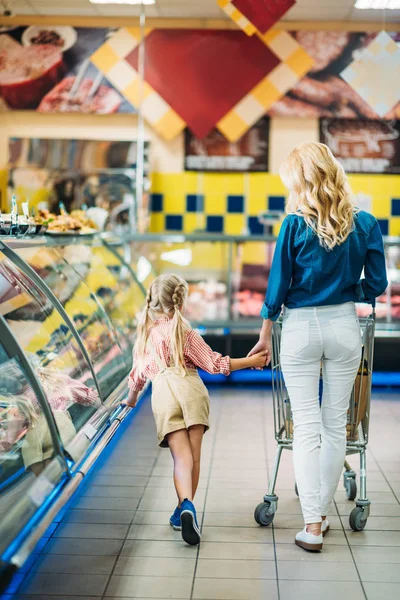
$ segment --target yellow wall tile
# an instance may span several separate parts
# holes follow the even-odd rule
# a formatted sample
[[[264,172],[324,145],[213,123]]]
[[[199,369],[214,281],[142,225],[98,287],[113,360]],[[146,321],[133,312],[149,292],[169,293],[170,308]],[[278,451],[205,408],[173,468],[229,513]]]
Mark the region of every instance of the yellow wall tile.
[[[224,174],[214,173],[204,173],[203,184],[204,194],[226,194],[227,184],[226,178],[227,180],[228,175]]]
[[[245,215],[241,214],[228,214],[225,216],[224,225],[225,233],[229,235],[238,235],[243,233],[243,229],[245,224]]]
[[[267,244],[260,242],[247,242],[242,244],[239,250],[239,254],[242,264],[254,264],[265,265],[267,256]]]
[[[226,184],[225,193],[235,195],[242,195],[244,192],[245,175],[237,173],[233,173],[226,176]]]
[[[159,213],[152,213],[151,216],[150,228],[153,233],[160,233],[165,231],[165,218],[163,214]]]
[[[376,218],[389,218],[391,213],[391,199],[388,197],[383,197],[379,196],[377,197],[373,197],[372,202],[372,212]]]
[[[196,231],[203,231],[205,228],[205,217],[204,213],[187,213],[184,216],[183,227],[184,233],[192,233]]]
[[[225,215],[227,211],[227,202],[225,194],[212,194],[205,194],[205,211],[206,215]]]
[[[392,217],[389,222],[389,235],[392,236],[396,236],[396,237],[400,236],[400,217]]]
[[[268,174],[266,195],[282,195],[287,196],[287,191],[280,178],[279,175]]]
[[[177,194],[165,193],[164,196],[164,206],[163,213],[170,215],[181,215],[185,212],[186,208],[186,202],[185,198],[183,194]]]

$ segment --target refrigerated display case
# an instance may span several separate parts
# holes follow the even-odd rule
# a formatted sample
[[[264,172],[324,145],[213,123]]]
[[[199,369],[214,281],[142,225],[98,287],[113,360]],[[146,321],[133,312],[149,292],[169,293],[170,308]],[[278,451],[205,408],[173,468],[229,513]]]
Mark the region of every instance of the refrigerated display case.
[[[136,270],[139,261],[148,265],[148,270],[143,270],[143,283],[147,286],[156,275],[167,272],[176,272],[187,280],[189,284],[188,317],[192,324],[202,329],[205,336],[218,350],[239,355],[251,348],[260,325],[260,310],[264,299],[276,241],[274,236],[229,236],[202,234],[184,235],[177,234],[142,235],[133,234],[120,239],[107,236],[107,242]],[[384,295],[377,299],[376,310],[377,315],[375,369],[385,371],[399,371],[398,356],[400,352],[400,238],[385,237],[384,241],[387,263],[389,286]],[[360,317],[371,313],[370,305],[358,304],[357,310]]]
[[[115,430],[128,411],[119,404],[127,393],[127,376],[132,364],[132,351],[138,316],[144,305],[144,292],[131,267],[98,237],[48,238],[8,238],[0,238],[0,588],[4,588],[15,569],[23,563],[41,532],[41,525],[58,499],[73,492],[106,437]]]

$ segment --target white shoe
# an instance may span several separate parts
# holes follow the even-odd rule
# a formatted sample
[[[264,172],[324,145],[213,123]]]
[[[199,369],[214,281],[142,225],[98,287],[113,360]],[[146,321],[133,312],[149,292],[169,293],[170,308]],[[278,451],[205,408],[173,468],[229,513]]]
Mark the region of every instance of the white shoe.
[[[295,540],[296,545],[308,551],[313,552],[318,552],[322,550],[323,546],[323,537],[322,532],[320,535],[316,535],[306,532],[306,526],[303,530],[296,535]]]
[[[324,519],[326,520],[322,521],[321,528],[321,532],[323,537],[328,533],[330,529],[330,525],[328,519]]]

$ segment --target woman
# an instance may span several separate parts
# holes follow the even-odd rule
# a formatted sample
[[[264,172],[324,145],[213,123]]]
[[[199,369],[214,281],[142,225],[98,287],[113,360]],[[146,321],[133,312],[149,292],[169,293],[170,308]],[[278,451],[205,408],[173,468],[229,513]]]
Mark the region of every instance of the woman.
[[[281,366],[291,401],[294,424],[293,456],[295,473],[306,528],[296,535],[296,544],[307,550],[318,551],[322,549],[323,537],[329,530],[327,515],[338,484],[345,457],[347,413],[351,392],[360,363],[362,341],[354,302],[371,302],[385,291],[387,283],[383,243],[379,224],[371,214],[354,208],[351,201],[351,192],[345,173],[326,145],[308,142],[302,144],[291,153],[281,168],[281,177],[289,192],[286,217],[280,231],[273,260],[265,303],[260,314],[264,319],[259,341],[250,354],[267,349],[269,363],[271,359],[271,325],[279,316],[284,304],[281,350]],[[323,403],[319,405],[319,385],[321,362],[323,378]]]

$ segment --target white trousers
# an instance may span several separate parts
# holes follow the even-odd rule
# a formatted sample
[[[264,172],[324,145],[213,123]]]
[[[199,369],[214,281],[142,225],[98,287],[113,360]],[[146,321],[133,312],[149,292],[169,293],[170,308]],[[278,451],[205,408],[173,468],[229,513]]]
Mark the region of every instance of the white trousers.
[[[281,345],[281,365],[292,408],[294,427],[293,456],[295,475],[305,524],[321,522],[321,517],[327,515],[342,471],[345,458],[347,413],[351,392],[360,363],[362,342],[360,328],[353,302],[334,306],[288,309],[284,310]],[[323,396],[321,408],[319,401],[319,386],[321,363],[323,380]]]

